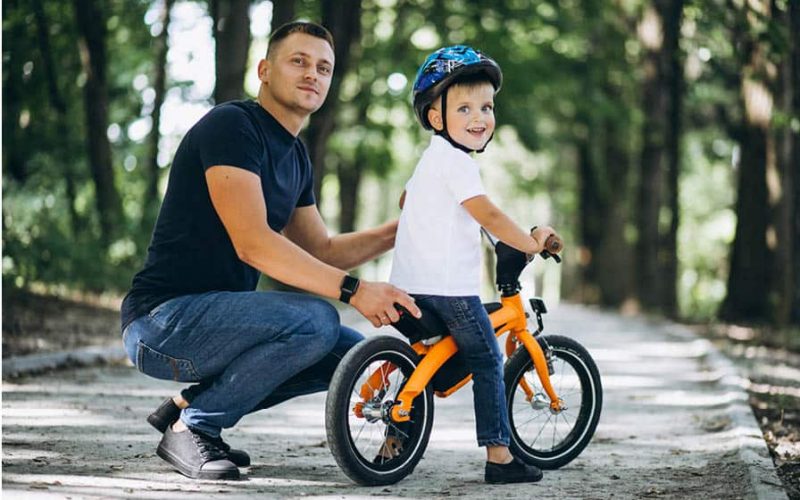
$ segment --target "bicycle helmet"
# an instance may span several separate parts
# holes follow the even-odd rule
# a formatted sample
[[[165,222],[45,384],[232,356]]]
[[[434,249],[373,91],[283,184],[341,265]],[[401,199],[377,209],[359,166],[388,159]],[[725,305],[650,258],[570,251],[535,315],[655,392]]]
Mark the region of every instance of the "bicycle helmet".
[[[425,130],[433,129],[427,117],[428,111],[433,103],[439,96],[443,97],[442,113],[444,118],[446,110],[446,96],[448,87],[456,80],[470,75],[481,73],[485,74],[497,93],[502,85],[502,72],[498,64],[492,59],[477,50],[465,45],[456,45],[439,49],[427,57],[417,73],[413,87],[413,104],[416,115]],[[453,141],[449,136],[445,122],[444,130],[435,132],[441,135],[457,147],[468,152],[473,151]]]

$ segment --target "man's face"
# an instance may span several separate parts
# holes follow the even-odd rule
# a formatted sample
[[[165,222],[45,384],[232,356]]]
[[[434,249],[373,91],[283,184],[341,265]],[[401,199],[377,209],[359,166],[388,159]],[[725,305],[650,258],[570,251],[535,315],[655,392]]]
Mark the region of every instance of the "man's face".
[[[302,33],[293,33],[280,42],[265,64],[260,67],[259,76],[262,82],[267,83],[267,90],[276,102],[288,108],[307,114],[311,114],[322,106],[329,90],[334,66],[334,52],[326,40]]]

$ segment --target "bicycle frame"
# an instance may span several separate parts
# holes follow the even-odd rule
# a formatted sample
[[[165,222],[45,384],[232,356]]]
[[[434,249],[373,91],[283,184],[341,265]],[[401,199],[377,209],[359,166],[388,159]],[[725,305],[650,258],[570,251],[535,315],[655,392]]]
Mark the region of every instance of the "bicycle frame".
[[[561,402],[551,383],[547,361],[541,347],[527,327],[527,318],[520,295],[501,296],[501,308],[489,314],[490,320],[498,338],[509,332],[505,345],[506,356],[510,357],[519,344],[523,345],[531,357],[538,376],[546,393],[550,399],[550,409],[556,412],[561,410]],[[452,336],[448,336],[431,346],[426,345],[421,341],[411,346],[423,359],[409,378],[391,410],[391,419],[396,422],[409,421],[413,400],[422,392],[440,368],[453,356],[458,352],[458,348]],[[371,399],[375,393],[388,388],[386,377],[395,367],[382,367],[372,373],[360,389],[359,393],[364,401]],[[471,374],[446,392],[436,394],[444,397],[449,396],[471,380]],[[529,402],[534,396],[533,392],[524,379],[519,382]],[[361,416],[361,407],[362,403],[358,403],[354,409],[356,415]]]

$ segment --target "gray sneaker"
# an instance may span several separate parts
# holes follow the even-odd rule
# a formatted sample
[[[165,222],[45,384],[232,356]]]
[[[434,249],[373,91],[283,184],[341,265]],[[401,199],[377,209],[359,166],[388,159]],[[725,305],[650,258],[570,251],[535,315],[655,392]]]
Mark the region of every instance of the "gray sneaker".
[[[178,420],[181,411],[171,398],[167,398],[156,410],[147,417],[147,421],[160,432],[164,433],[168,427]],[[219,448],[226,453],[229,460],[239,467],[248,467],[251,463],[250,456],[243,450],[233,449],[219,437],[213,439]]]
[[[157,455],[172,465],[181,473],[190,478],[203,479],[236,479],[240,477],[238,467],[228,459],[226,453],[219,448],[214,439],[191,429],[180,432],[174,432],[170,426],[165,431],[157,449]]]

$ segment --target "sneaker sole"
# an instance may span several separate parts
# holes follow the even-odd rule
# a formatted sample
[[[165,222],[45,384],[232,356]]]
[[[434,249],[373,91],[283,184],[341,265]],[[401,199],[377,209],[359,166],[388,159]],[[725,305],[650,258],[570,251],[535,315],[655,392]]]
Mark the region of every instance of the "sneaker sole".
[[[228,479],[240,479],[239,469],[235,469],[227,471],[206,471],[194,468],[183,463],[182,461],[159,445],[156,451],[156,454],[175,468],[180,473],[190,478],[197,479],[209,479],[213,480]]]

